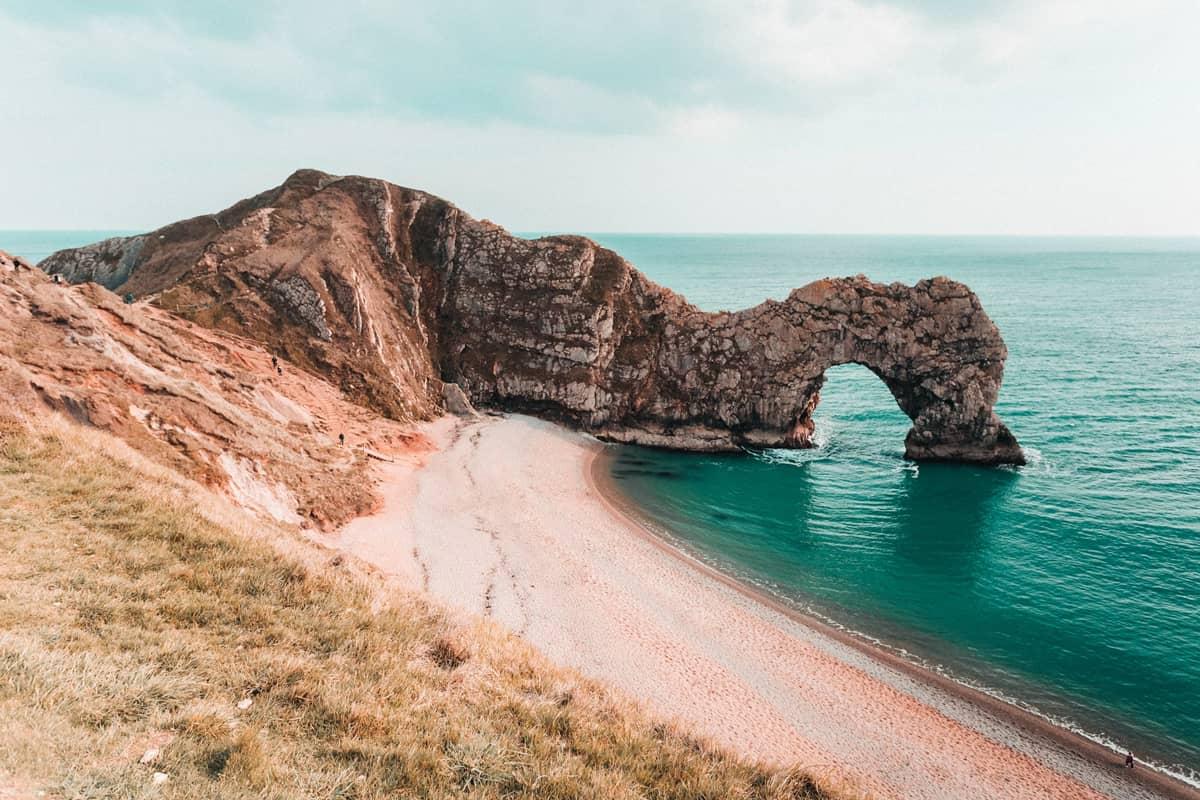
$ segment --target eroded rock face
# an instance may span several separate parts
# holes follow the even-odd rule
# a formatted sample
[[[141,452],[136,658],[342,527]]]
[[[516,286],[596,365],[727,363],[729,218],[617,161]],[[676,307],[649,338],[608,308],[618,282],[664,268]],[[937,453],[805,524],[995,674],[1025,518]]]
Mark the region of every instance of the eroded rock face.
[[[279,520],[332,529],[376,506],[369,462],[372,453],[397,458],[428,450],[428,442],[404,426],[345,400],[336,387],[283,361],[277,371],[265,349],[253,342],[195,325],[145,303],[130,305],[96,285],[58,285],[33,266],[0,251],[0,424],[8,417],[35,418],[50,408],[85,424],[109,431],[150,459],[230,495],[238,504]]]
[[[826,368],[848,362],[863,364],[881,378],[913,422],[905,447],[910,458],[991,463],[1022,463],[1018,442],[993,412],[1007,351],[998,331],[967,286],[939,277],[912,286],[875,284],[863,277],[822,280],[796,290],[787,299],[736,312],[704,313],[642,275],[620,256],[582,237],[562,236],[525,241],[486,221],[477,221],[438,197],[375,180],[302,170],[280,186],[213,216],[181,222],[147,235],[56,253],[39,266],[74,281],[97,279],[118,293],[131,292],[197,322],[255,338],[302,365],[333,378],[348,395],[397,419],[417,419],[439,412],[456,383],[475,406],[519,411],[556,419],[610,440],[692,450],[811,446],[812,420]]]

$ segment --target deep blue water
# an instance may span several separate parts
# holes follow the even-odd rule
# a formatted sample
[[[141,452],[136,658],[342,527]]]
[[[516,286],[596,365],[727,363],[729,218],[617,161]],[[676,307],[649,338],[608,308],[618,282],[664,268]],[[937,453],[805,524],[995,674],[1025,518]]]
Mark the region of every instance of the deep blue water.
[[[912,464],[902,458],[907,421],[884,386],[865,369],[851,364],[832,369],[816,415],[819,449],[714,457],[621,447],[611,466],[619,486],[667,538],[724,570],[769,591],[1102,738],[1128,745],[1184,774],[1200,768],[1200,240],[940,237],[598,235],[594,237],[706,310],[746,307],[821,277],[864,273],[876,280],[910,282],[940,273],[970,284],[1000,328],[1011,351],[998,411],[1031,455],[1029,467],[996,469]],[[120,232],[0,232],[0,248],[36,260],[56,250]]]
[[[903,439],[910,424],[880,380],[856,364],[832,369],[816,415],[819,449],[715,457],[622,447],[611,467],[619,487],[675,543],[741,578],[1057,718],[1185,772],[1200,768],[1200,240],[789,236],[596,236],[651,276],[709,311],[749,306],[821,277],[862,273],[886,283],[946,274],[973,287],[1011,349],[998,411],[1027,449],[1032,463],[1016,470],[913,464],[903,459]]]

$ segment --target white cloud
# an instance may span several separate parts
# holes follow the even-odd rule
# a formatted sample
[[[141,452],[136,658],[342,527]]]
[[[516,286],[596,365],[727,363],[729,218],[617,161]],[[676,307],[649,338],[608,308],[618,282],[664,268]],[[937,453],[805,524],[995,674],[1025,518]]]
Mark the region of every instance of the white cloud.
[[[665,120],[665,129],[668,135],[688,139],[726,141],[745,128],[746,123],[745,116],[712,104],[676,110],[667,114]]]
[[[877,76],[904,57],[918,44],[924,34],[917,19],[909,13],[881,4],[869,5],[851,0],[815,0],[797,3],[786,0],[755,0],[739,10],[729,21],[731,25],[729,41],[736,58],[760,69],[764,78],[782,83],[823,85],[849,83]]]
[[[919,13],[918,1],[835,0],[666,1],[649,14],[631,0],[614,0],[582,21],[556,4],[517,0],[496,19],[466,20],[469,2],[375,6],[369,16],[340,11],[336,26],[310,0],[295,0],[281,18],[265,14],[235,37],[213,24],[198,29],[163,15],[90,18],[85,8],[64,23],[0,16],[7,44],[0,84],[6,112],[0,135],[0,227],[144,227],[214,209],[276,182],[300,165],[377,175],[434,191],[515,229],[938,232],[1195,232],[1200,196],[1200,109],[1194,99],[1200,59],[1191,34],[1200,24],[1200,7],[1189,0],[1151,0],[1135,5],[1106,0],[1021,0],[984,15],[939,17]],[[501,16],[517,18],[512,30],[497,30]]]
[[[1132,4],[1126,0],[1042,0],[1035,2],[1025,0],[1002,15],[978,21],[970,32],[970,49],[981,64],[994,67],[1002,67],[1030,59],[1038,59],[1058,53],[1070,52],[1088,37],[1109,34],[1121,35],[1133,31],[1160,12],[1169,10],[1169,0],[1140,0]]]

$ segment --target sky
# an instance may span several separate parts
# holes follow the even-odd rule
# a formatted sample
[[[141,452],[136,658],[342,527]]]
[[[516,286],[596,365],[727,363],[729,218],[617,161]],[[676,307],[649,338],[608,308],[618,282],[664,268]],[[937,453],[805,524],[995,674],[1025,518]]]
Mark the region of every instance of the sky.
[[[278,183],[300,166],[379,177],[441,195],[468,211],[516,231],[1200,235],[1200,4],[1194,0],[744,0],[553,2],[393,1],[0,0],[0,229],[57,228],[143,230],[220,208]]]

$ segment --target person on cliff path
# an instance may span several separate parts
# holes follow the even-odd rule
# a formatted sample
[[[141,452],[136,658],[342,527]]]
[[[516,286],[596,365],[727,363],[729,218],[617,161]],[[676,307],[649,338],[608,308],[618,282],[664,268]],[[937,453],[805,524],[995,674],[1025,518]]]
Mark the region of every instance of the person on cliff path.
[[[277,370],[279,369],[278,364],[278,360],[277,356],[273,355],[272,354],[271,359],[272,368]]]
[[[1134,769],[1135,762],[1134,758],[1131,752],[1126,754],[1125,763],[1125,767],[1130,769]]]
[[[344,433],[339,433],[339,441],[340,445],[344,446],[345,444],[345,437]]]

